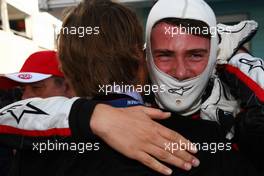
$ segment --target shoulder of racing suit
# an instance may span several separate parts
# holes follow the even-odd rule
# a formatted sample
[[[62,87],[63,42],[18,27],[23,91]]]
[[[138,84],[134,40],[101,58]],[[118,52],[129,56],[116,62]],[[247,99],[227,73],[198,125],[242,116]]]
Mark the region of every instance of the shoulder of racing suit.
[[[0,110],[0,142],[5,145],[15,148],[22,148],[31,147],[31,141],[45,140],[48,138],[58,139],[73,136],[78,136],[78,138],[86,137],[87,138],[93,138],[94,136],[91,130],[88,125],[94,108],[98,102],[82,98],[76,97],[71,99],[64,97],[51,97],[46,99],[38,98],[33,98],[20,101],[16,102],[5,107]]]
[[[264,145],[264,61],[260,58],[254,57],[249,54],[245,53],[240,53],[232,57],[227,64],[224,65],[222,69],[220,69],[219,74],[220,79],[226,84],[227,84],[232,94],[239,102],[241,110],[237,115],[235,119],[235,138],[239,145],[240,150],[244,152],[258,167],[264,173],[263,169],[264,163],[262,158],[264,155],[263,149]]]

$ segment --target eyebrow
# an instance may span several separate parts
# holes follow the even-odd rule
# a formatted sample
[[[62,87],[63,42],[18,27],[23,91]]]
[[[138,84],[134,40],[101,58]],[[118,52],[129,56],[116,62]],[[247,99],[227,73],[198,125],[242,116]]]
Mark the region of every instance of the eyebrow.
[[[206,53],[210,52],[206,49],[200,48],[196,48],[198,49],[193,49],[187,50],[187,53]]]
[[[166,49],[157,49],[152,52],[155,54],[162,54],[160,53],[165,54],[171,55],[175,53],[176,52]]]

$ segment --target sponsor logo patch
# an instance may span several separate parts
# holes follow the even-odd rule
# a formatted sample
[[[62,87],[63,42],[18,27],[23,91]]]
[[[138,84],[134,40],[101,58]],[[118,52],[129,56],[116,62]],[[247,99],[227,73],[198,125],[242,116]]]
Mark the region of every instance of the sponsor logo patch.
[[[30,74],[20,74],[19,73],[18,78],[27,80],[32,78],[32,75]]]
[[[168,92],[172,94],[177,94],[181,96],[187,91],[191,89],[193,86],[189,87],[181,87],[169,89]]]

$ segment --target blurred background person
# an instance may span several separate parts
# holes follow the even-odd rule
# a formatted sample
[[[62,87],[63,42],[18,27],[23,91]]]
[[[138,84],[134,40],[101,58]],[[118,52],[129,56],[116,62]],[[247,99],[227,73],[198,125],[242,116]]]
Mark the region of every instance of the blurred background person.
[[[1,75],[0,80],[0,102],[1,108],[9,104],[19,100],[24,99],[38,97],[46,98],[54,96],[70,96],[71,92],[69,87],[64,78],[63,73],[59,69],[57,58],[57,53],[54,51],[40,51],[34,53],[28,57],[24,64],[19,72],[15,73]],[[12,149],[4,147],[0,147],[0,175],[3,176],[8,175],[13,160],[13,167],[17,167],[17,163],[18,164],[22,162],[27,163],[29,159],[33,166],[35,162],[31,162],[31,161],[39,157],[31,151],[23,150],[16,151],[12,152]]]
[[[63,74],[59,69],[57,58],[57,53],[54,51],[40,51],[34,53],[28,57],[24,64],[19,72],[15,73],[5,74],[0,77],[0,88],[5,89],[17,87],[21,87],[22,95],[21,99],[25,99],[29,98],[38,97],[45,98],[53,96],[68,96],[72,93],[69,88],[68,84],[66,84]]]

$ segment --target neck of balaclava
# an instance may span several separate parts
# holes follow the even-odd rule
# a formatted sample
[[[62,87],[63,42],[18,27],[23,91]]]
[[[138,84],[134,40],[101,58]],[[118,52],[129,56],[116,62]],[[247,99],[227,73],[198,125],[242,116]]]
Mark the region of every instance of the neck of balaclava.
[[[188,116],[193,114],[199,111],[201,107],[202,101],[200,97],[198,100],[197,98],[197,102],[196,100],[191,107],[184,111],[178,112],[177,113],[183,116]]]
[[[172,111],[180,115],[184,116],[188,116],[194,114],[200,110],[202,102],[202,99],[200,98],[198,98],[196,102],[195,100],[191,107],[184,111],[176,111],[170,108],[169,109]],[[163,104],[158,101],[160,100],[155,99],[156,102],[158,107],[159,107],[166,110],[167,109],[168,109],[167,107],[163,105]]]
[[[188,116],[193,114],[199,111],[201,107],[201,106],[206,99],[211,95],[214,83],[214,80],[216,76],[213,73],[213,75],[209,80],[207,84],[206,88],[203,93],[201,97],[197,98],[197,99],[190,108],[186,110],[181,112],[176,112],[179,114],[183,116]]]

